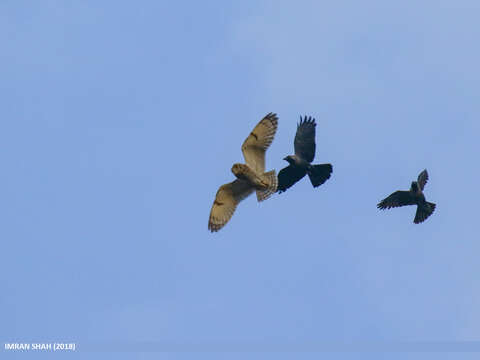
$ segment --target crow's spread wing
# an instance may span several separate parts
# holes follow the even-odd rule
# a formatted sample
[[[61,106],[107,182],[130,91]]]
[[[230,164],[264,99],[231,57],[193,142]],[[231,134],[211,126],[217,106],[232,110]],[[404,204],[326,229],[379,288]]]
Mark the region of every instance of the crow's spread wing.
[[[278,175],[278,185],[277,189],[280,193],[285,191],[306,175],[306,171],[296,166],[290,165],[280,171]]]
[[[316,146],[315,141],[315,130],[316,124],[314,118],[305,116],[304,118],[300,117],[300,122],[297,127],[297,130],[294,141],[294,145],[295,155],[310,163],[313,161],[315,154],[315,150]]]

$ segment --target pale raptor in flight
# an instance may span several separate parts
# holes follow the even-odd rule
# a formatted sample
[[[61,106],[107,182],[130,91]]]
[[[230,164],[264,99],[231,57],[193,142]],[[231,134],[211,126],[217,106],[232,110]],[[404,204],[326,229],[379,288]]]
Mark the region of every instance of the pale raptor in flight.
[[[231,170],[237,179],[232,182],[222,185],[217,192],[209,217],[208,229],[213,232],[220,230],[230,219],[239,203],[255,191],[259,202],[265,200],[277,191],[277,177],[274,170],[265,173],[265,155],[266,151],[274,139],[278,124],[278,117],[273,113],[269,113],[259,122],[243,143],[241,148],[245,159],[246,164],[241,164],[237,163],[233,165]]]

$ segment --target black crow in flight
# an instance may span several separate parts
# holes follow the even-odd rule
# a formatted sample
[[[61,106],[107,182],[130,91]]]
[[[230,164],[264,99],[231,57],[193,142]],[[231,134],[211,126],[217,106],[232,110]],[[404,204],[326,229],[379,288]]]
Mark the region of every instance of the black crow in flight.
[[[316,146],[315,141],[315,130],[316,124],[314,118],[305,116],[304,118],[300,117],[300,122],[297,126],[297,130],[294,141],[294,145],[295,155],[290,155],[284,158],[290,164],[278,173],[278,192],[284,192],[294,184],[308,174],[313,187],[318,187],[331,177],[332,169],[332,164],[327,164],[313,165],[310,163],[314,160]]]

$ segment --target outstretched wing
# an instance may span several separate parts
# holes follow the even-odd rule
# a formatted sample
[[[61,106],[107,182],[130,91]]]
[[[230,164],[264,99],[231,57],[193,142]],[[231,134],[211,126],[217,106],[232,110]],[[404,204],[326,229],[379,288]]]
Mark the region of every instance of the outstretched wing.
[[[215,232],[221,229],[231,218],[235,210],[238,203],[253,193],[254,189],[249,183],[243,180],[238,179],[232,182],[222,185],[217,192],[210,214],[208,228],[211,232]]]
[[[418,180],[417,178],[418,186],[419,184],[421,190],[423,191],[424,187],[428,180],[428,173],[426,169],[425,168],[418,176]]]
[[[247,164],[259,174],[263,174],[265,170],[265,152],[272,142],[276,132],[278,124],[278,119],[277,115],[273,113],[269,113],[259,122],[247,138],[242,145],[242,151]]]
[[[300,122],[297,126],[297,130],[296,135],[294,141],[294,145],[295,155],[310,163],[314,160],[316,146],[315,141],[315,130],[316,124],[314,118],[305,116],[304,118],[300,117]]]
[[[277,191],[280,193],[285,191],[301,179],[307,174],[305,170],[295,166],[290,165],[279,171],[278,177],[278,184]]]
[[[412,205],[416,204],[416,200],[414,196],[411,192],[407,191],[396,191],[376,205],[380,209],[391,209],[389,208],[399,207],[407,205]]]

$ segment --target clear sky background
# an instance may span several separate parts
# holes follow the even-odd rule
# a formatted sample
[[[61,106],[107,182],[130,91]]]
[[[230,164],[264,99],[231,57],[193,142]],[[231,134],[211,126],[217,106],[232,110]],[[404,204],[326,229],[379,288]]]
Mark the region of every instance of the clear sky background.
[[[235,2],[213,1],[0,1],[0,184],[1,192],[0,223],[0,336],[3,359],[23,356],[3,350],[3,342],[75,342],[80,349],[73,357],[95,359],[224,359],[226,354],[209,352],[222,349],[231,359],[319,358],[314,354],[279,354],[274,351],[319,351],[338,343],[372,344],[378,350],[385,343],[463,341],[480,341],[480,274],[478,222],[480,50],[479,1],[249,1]],[[207,232],[208,215],[218,186],[234,179],[230,165],[243,161],[240,145],[259,120],[270,111],[279,115],[278,133],[267,154],[267,168],[279,170],[288,164],[281,158],[293,152],[293,139],[300,114],[317,118],[317,163],[333,163],[332,178],[315,190],[306,178],[285,193],[258,204],[253,196],[241,203],[231,221],[217,234]],[[395,190],[406,189],[424,167],[428,169],[427,199],[438,204],[435,212],[424,224],[413,225],[414,206],[382,212],[376,209],[377,202]],[[339,352],[322,355],[335,359],[477,359],[479,354],[449,353],[438,345],[438,353],[391,353]],[[153,352],[140,354],[82,351],[145,350],[147,341]],[[26,354],[30,357],[50,358],[52,354]],[[246,355],[235,350],[258,351]]]

